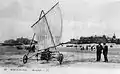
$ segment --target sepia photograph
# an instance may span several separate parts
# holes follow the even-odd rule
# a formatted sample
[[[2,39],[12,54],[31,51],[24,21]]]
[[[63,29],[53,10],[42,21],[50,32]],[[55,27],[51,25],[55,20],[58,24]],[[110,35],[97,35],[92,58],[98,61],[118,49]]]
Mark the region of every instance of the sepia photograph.
[[[66,73],[70,74],[70,73],[93,74],[119,74],[120,64],[120,0],[0,0],[0,70],[1,68],[0,73],[3,74],[7,74],[7,72],[12,72],[16,74],[16,72],[20,73],[22,71],[29,73],[30,72],[35,72],[40,73],[42,70],[42,72],[53,73],[60,73],[58,74]]]

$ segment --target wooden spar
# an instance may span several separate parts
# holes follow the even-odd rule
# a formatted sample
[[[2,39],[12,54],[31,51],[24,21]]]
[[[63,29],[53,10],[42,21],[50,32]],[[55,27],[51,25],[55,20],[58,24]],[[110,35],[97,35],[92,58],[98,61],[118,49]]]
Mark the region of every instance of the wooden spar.
[[[54,45],[55,46],[54,38],[53,38],[51,30],[49,26],[49,24],[46,17],[47,16],[44,16],[46,21],[47,26],[51,37],[51,39]],[[45,15],[44,10],[43,13]],[[56,47],[55,48],[55,50],[57,50]]]
[[[31,46],[34,40],[35,34],[35,33],[34,34],[31,42]]]
[[[52,48],[54,48],[61,45],[66,44],[69,42],[64,42],[66,43],[61,43],[57,45],[46,48],[47,49]],[[45,49],[40,49],[42,50],[38,50],[38,51],[45,50]]]
[[[45,14],[47,14],[60,2],[57,2],[51,9],[40,18],[39,19],[39,20],[32,25],[31,28],[36,24],[44,17],[47,15]],[[43,11],[43,10],[42,9],[42,11]],[[42,12],[41,11],[41,13],[42,13]]]
[[[35,34],[35,32],[32,39],[32,40],[30,44],[30,48],[31,50],[31,46],[34,40]],[[26,54],[28,55],[30,51]]]
[[[41,19],[43,13],[43,9],[40,14],[39,19]]]

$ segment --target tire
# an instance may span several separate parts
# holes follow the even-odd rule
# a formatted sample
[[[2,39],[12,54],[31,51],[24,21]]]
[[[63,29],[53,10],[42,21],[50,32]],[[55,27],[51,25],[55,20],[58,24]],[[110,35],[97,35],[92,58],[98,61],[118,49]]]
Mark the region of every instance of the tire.
[[[28,59],[27,55],[24,55],[23,58],[23,63],[26,64],[28,60]]]

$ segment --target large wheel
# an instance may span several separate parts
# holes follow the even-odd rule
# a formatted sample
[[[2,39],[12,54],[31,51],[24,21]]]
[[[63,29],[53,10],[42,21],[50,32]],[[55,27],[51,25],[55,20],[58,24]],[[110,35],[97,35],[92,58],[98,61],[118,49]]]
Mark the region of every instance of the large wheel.
[[[26,64],[28,59],[27,55],[24,55],[23,59],[23,63]]]
[[[57,60],[58,60],[61,65],[63,61],[63,57],[64,58],[62,53],[60,53]]]

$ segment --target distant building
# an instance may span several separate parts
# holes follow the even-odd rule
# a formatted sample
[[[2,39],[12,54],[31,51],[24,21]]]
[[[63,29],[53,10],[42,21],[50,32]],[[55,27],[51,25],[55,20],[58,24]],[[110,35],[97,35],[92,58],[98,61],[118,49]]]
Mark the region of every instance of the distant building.
[[[74,44],[77,44],[75,43],[79,44],[83,44],[96,43],[100,42],[104,43],[102,42],[111,43],[120,43],[120,39],[117,39],[115,34],[114,33],[113,37],[107,37],[106,35],[100,36],[98,36],[94,35],[96,36],[84,37],[80,37],[80,39],[71,39],[70,42]]]

